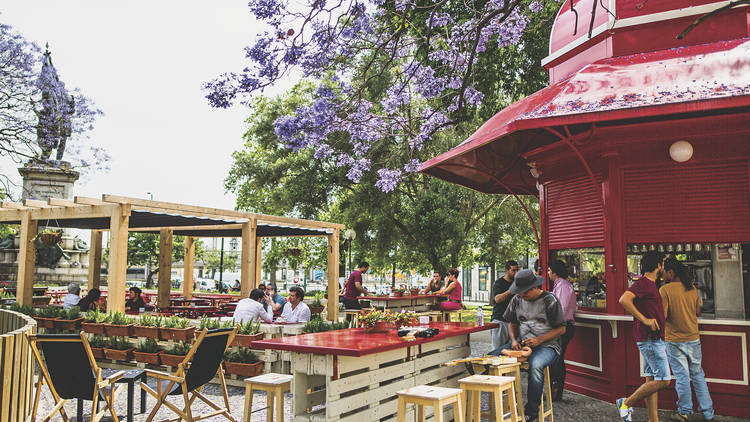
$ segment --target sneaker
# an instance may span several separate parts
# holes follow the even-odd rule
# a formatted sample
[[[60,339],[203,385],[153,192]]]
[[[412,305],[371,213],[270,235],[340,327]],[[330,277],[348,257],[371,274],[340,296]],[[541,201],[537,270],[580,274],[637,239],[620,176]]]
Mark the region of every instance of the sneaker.
[[[626,398],[618,398],[616,402],[620,418],[625,422],[632,422],[632,418],[633,408],[629,407],[624,404]]]
[[[679,422],[686,422],[690,420],[692,420],[692,415],[680,414],[679,412],[675,412],[670,416],[670,420],[672,421]]]

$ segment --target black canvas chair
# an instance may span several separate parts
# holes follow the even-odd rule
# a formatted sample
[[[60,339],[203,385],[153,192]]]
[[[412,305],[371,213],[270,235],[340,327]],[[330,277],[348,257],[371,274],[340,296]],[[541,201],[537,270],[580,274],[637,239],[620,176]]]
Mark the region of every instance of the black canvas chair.
[[[35,393],[32,413],[27,421],[36,421],[42,387],[46,382],[56,403],[51,412],[41,420],[48,421],[59,411],[63,421],[69,421],[63,406],[67,400],[75,399],[92,400],[91,422],[97,422],[109,411],[114,421],[119,422],[114,408],[115,398],[124,387],[124,384],[115,389],[115,382],[123,376],[124,371],[119,371],[103,379],[101,370],[97,365],[84,332],[78,334],[27,334],[32,352],[40,368]],[[102,411],[98,411],[99,399],[107,405]]]
[[[157,403],[145,421],[151,422],[162,404],[174,411],[180,418],[190,422],[221,415],[232,421],[237,422],[235,418],[231,415],[223,368],[221,364],[225,352],[236,335],[238,327],[222,329],[210,330],[204,329],[199,335],[192,347],[173,375],[160,371],[146,370],[147,376],[156,378],[156,390],[142,382],[141,387],[156,399]],[[224,400],[224,407],[219,406],[212,402],[201,393],[202,388],[216,376],[219,377]],[[191,410],[191,405],[197,397],[215,410],[206,414],[194,416]],[[184,409],[180,408],[166,400],[170,396],[182,395],[184,400]]]

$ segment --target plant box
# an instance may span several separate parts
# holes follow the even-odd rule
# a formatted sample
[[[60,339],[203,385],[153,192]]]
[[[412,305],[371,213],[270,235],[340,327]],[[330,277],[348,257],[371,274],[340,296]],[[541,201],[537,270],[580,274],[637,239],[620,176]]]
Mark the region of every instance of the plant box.
[[[385,321],[377,321],[371,327],[367,327],[366,330],[367,333],[377,333],[386,332],[387,330],[387,322]]]
[[[136,349],[132,347],[131,348],[120,350],[105,348],[104,353],[107,359],[112,359],[122,361],[129,361],[133,359],[133,351]]]
[[[67,320],[61,319],[54,320],[54,324],[55,328],[63,330],[68,330],[72,331],[75,330],[81,326],[81,322],[85,319],[83,317],[79,317],[79,318],[71,320]]]
[[[108,336],[112,336],[127,337],[132,336],[134,332],[134,324],[123,325],[119,325],[105,324],[105,332]]]
[[[308,307],[310,310],[311,314],[319,314],[323,311],[324,307],[325,306],[318,306],[308,305]]]
[[[82,322],[81,325],[83,331],[87,333],[94,334],[103,334],[105,333],[105,329],[104,324],[100,323]]]
[[[404,292],[402,291],[392,291],[393,297],[403,297]]]
[[[195,336],[195,327],[190,327],[186,328],[168,328],[169,334],[169,338],[176,341],[183,341],[187,342],[193,340]]]
[[[171,340],[171,333],[168,328],[160,327],[157,338],[160,340],[165,341]]]
[[[159,365],[160,363],[160,352],[154,353],[139,352],[136,349],[133,353],[134,357],[137,362],[150,364]]]
[[[161,364],[163,365],[175,367],[179,365],[185,358],[185,356],[173,355],[162,352],[160,355]]]
[[[237,334],[231,344],[231,346],[251,347],[251,341],[261,340],[265,337],[263,331],[255,334],[249,335],[243,335]]]
[[[263,372],[263,366],[264,362],[260,361],[255,363],[249,363],[231,362],[225,361],[226,373],[233,374],[244,377],[251,377],[259,375]]]
[[[37,321],[38,327],[43,328],[54,328],[54,322],[55,318],[49,318],[39,317],[35,316],[34,319]]]
[[[143,326],[135,325],[134,330],[135,336],[142,337],[152,338],[158,340],[159,338],[159,334],[160,328],[158,327]]]
[[[99,348],[91,347],[92,355],[93,355],[95,359],[105,359],[105,357],[104,348]]]

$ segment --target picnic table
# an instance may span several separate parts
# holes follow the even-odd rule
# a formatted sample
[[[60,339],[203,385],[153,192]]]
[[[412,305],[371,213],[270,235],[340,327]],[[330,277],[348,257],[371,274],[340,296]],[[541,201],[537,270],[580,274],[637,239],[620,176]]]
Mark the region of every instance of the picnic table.
[[[210,301],[211,306],[216,306],[218,307],[225,303],[236,302],[240,297],[236,295],[224,294],[194,294],[193,297],[203,299]]]
[[[220,310],[218,308],[213,306],[204,305],[188,306],[178,305],[176,306],[170,306],[164,309],[163,311],[181,316],[189,318],[199,318],[204,315],[212,315],[218,312]]]
[[[199,298],[194,298],[190,299],[183,297],[176,297],[174,298],[170,298],[170,306],[174,307],[179,306],[215,306],[211,304],[211,300]]]
[[[469,333],[496,328],[499,324],[493,323],[478,326],[473,323],[449,322],[432,322],[429,327],[441,330],[434,338],[421,338],[408,342],[398,337],[395,329],[380,333],[366,333],[365,328],[357,328],[254,341],[251,347],[291,352],[291,372],[294,376],[292,411],[294,420],[360,421],[397,417],[397,391],[417,385],[430,384],[453,387],[458,385],[458,379],[466,374],[464,366],[444,367],[441,363],[470,356]]]
[[[393,296],[362,296],[357,299],[370,301],[371,307],[381,308],[385,310],[389,310],[398,311],[403,309],[417,312],[421,312],[430,310],[431,306],[437,304],[439,299],[449,297],[446,295],[431,294],[427,295],[415,295]]]

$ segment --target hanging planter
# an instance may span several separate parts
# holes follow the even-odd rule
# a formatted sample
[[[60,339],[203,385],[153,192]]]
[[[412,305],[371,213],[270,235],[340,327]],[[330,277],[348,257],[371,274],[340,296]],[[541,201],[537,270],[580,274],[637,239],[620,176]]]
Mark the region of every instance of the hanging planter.
[[[36,238],[40,240],[44,244],[47,246],[53,246],[58,244],[61,242],[63,233],[62,230],[45,229],[37,234]]]

